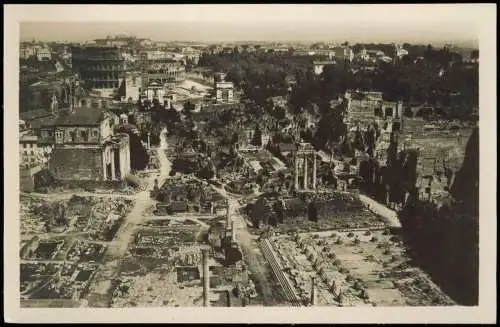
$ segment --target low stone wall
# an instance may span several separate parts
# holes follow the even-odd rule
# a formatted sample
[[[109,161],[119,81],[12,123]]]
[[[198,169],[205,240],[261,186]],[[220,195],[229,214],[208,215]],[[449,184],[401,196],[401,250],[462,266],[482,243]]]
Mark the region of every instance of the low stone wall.
[[[363,194],[359,194],[359,199],[370,211],[387,219],[391,227],[395,227],[400,228],[401,226],[397,213],[378,202]]]
[[[121,189],[126,185],[125,181],[103,181],[81,180],[58,180],[57,182],[58,186],[65,188],[72,189],[84,188],[82,189],[96,189],[100,188],[111,189]]]

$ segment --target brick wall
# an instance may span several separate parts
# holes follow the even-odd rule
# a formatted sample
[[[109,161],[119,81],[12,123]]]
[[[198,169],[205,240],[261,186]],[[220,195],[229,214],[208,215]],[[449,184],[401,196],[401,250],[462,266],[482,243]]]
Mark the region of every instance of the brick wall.
[[[57,180],[101,180],[103,176],[103,169],[102,152],[100,147],[88,147],[84,148],[74,147],[69,148],[56,148],[53,153],[49,167],[51,171]]]

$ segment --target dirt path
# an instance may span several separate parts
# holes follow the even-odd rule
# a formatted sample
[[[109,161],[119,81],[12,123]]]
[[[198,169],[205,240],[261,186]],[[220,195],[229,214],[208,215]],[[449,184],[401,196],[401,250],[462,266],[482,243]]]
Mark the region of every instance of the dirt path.
[[[170,163],[165,155],[164,151],[161,149],[156,149],[156,150],[160,164],[160,174],[155,176],[156,175],[149,176],[147,183],[149,187],[135,196],[135,204],[131,211],[126,218],[125,222],[119,230],[110,245],[106,254],[107,257],[121,257],[125,255],[132,236],[137,227],[145,218],[143,214],[146,209],[155,204],[155,201],[150,198],[149,190],[153,187],[155,178],[158,179],[158,184],[161,185],[165,180],[167,178],[170,171]]]
[[[242,205],[237,201],[243,198],[241,196],[237,196],[233,194],[229,194],[226,190],[217,187],[211,184],[211,187],[217,192],[228,200],[230,217],[233,222],[236,229],[236,242],[241,246],[246,263],[250,271],[255,277],[255,281],[258,292],[261,293],[263,300],[263,306],[276,305],[277,296],[274,292],[275,288],[269,280],[273,278],[268,264],[259,247],[257,237],[249,232],[247,224],[244,218],[239,211]]]
[[[119,262],[127,253],[128,247],[133,235],[139,224],[145,220],[144,211],[156,202],[150,198],[149,190],[154,186],[154,180],[157,179],[160,186],[168,178],[171,167],[171,164],[165,154],[162,147],[155,149],[160,163],[160,174],[149,176],[147,182],[147,189],[134,195],[135,203],[130,213],[125,218],[125,222],[117,232],[115,237],[109,244],[103,259],[103,264],[95,278],[95,282],[92,288],[99,295],[104,295],[103,292],[106,293],[111,278],[115,275],[116,271],[119,267]],[[89,296],[89,306],[106,306],[106,299],[99,303],[90,300],[94,298],[102,299],[102,297],[96,296],[95,297]]]

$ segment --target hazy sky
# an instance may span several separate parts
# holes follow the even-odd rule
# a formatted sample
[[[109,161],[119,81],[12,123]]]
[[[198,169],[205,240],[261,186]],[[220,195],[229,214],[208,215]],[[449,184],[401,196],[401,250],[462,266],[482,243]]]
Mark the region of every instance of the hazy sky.
[[[22,41],[34,39],[50,41],[61,40],[75,41],[90,40],[120,33],[128,34],[160,41],[180,40],[189,41],[280,41],[327,41],[374,42],[468,43],[475,42],[477,34],[476,25],[478,16],[466,6],[397,5],[245,5],[123,6],[110,5],[106,6],[87,6],[84,11],[81,6],[55,6],[51,9],[39,8],[32,19],[24,19],[20,26],[20,37]]]

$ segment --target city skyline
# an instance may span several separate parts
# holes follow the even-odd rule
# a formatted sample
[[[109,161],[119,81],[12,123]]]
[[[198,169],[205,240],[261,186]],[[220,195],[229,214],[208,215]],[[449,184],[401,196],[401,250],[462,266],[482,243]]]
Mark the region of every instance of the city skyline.
[[[348,41],[355,43],[399,43],[403,42],[440,45],[449,43],[473,47],[477,46],[474,29],[452,28],[452,24],[439,27],[440,34],[436,32],[438,26],[431,26],[421,27],[408,25],[403,29],[397,30],[389,24],[384,26],[378,25],[374,28],[368,23],[364,26],[353,27],[342,30],[338,28],[338,24],[327,22],[259,22],[258,24],[250,22],[189,22],[48,22],[24,22],[20,24],[20,41],[64,41],[75,42],[90,41],[112,35],[124,34],[159,41],[224,42],[244,41],[249,42],[340,42]],[[435,32],[421,31],[425,28]],[[310,25],[306,30],[302,25]]]

